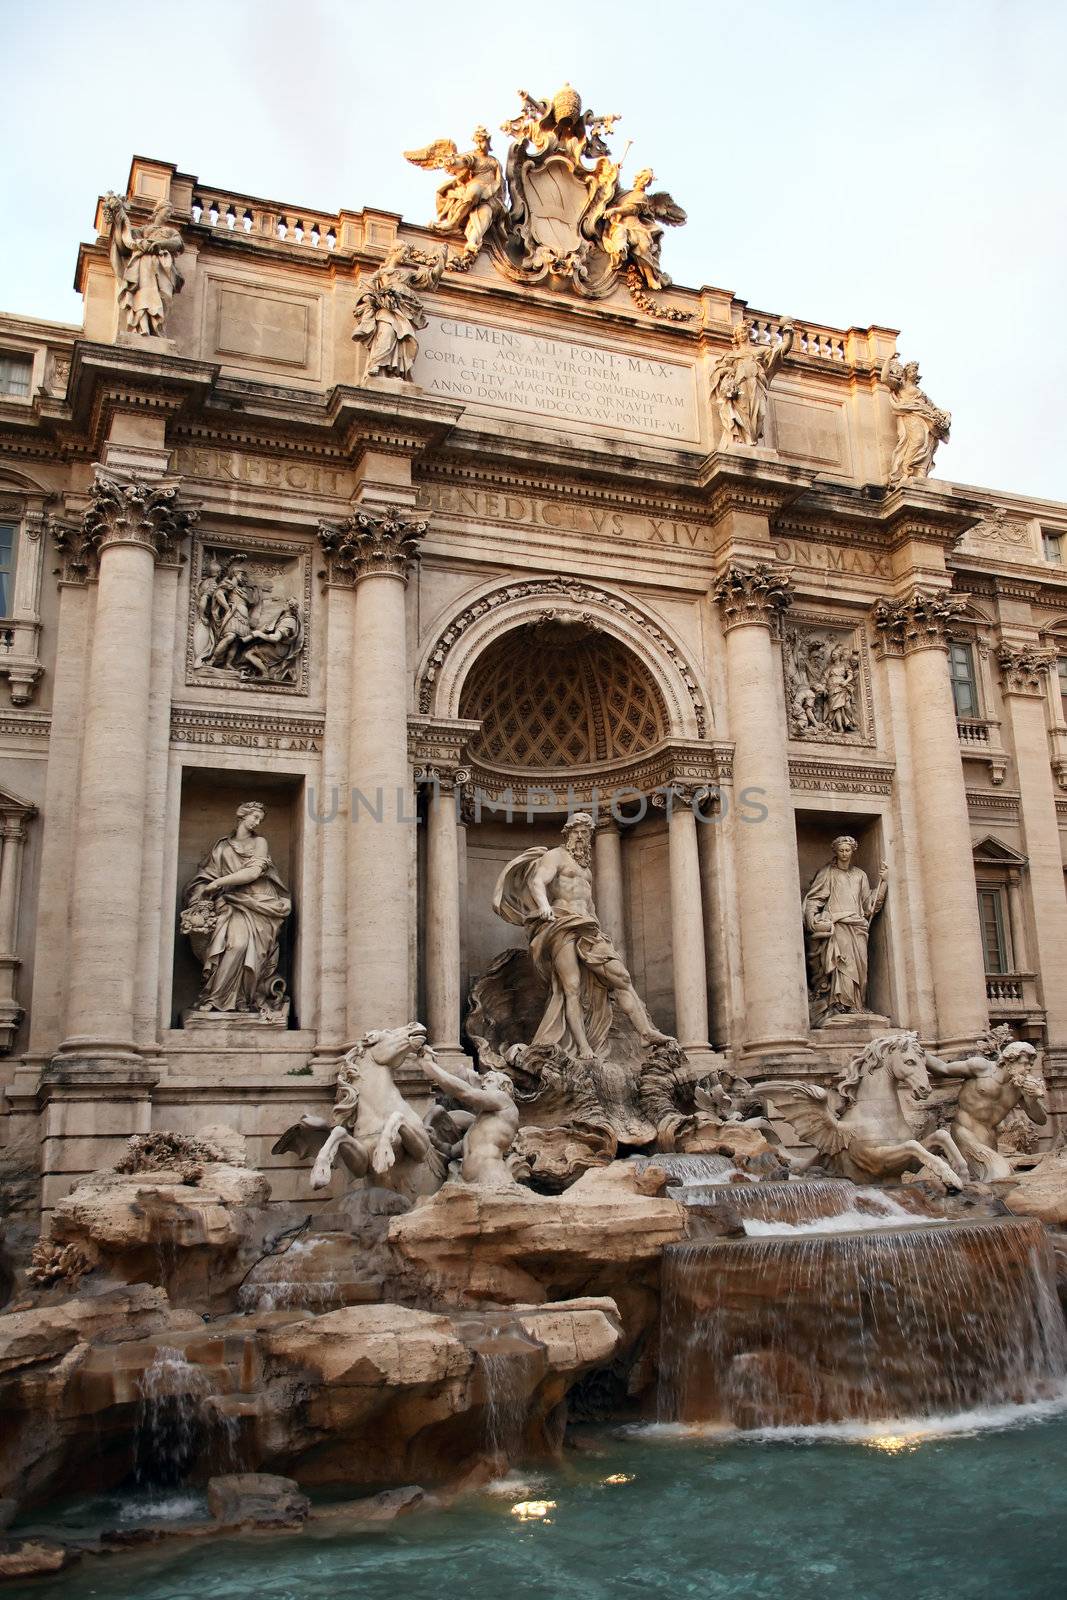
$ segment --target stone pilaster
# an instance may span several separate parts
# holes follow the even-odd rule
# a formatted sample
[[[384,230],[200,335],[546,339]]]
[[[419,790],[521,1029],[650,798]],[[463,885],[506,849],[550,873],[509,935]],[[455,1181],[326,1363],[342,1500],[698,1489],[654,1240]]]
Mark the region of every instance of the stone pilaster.
[[[599,817],[593,836],[594,896],[599,922],[625,960],[625,896],[620,832],[616,819],[609,814]]]
[[[82,742],[81,779],[77,802],[77,845],[72,880],[66,1034],[60,1053],[85,1060],[136,1057],[135,1001],[149,770],[150,699],[155,568],[158,561],[172,562],[197,513],[179,502],[177,486],[99,474],[94,482],[78,539],[81,569],[98,572],[97,593]]]
[[[729,820],[736,853],[745,1007],[744,1053],[772,1059],[808,1051],[807,985],[801,916],[798,854],[788,766],[787,738],[778,644],[782,615],[792,601],[788,576],[765,563],[727,567],[712,590],[725,633],[731,732],[734,740],[733,799]]]
[[[416,770],[415,779],[428,787],[427,812],[425,923],[425,969],[426,1019],[431,1045],[446,1057],[460,1055],[461,1007],[460,849],[459,805],[463,785],[471,779],[469,769],[437,766]]]
[[[1047,696],[1046,676],[1055,664],[1055,654],[1026,645],[1001,644],[998,654],[1004,700],[1010,724],[1016,764],[1025,847],[1028,858],[1031,906],[1043,980],[1042,996],[1047,1015],[1049,1049],[1061,1056],[1067,1055],[1067,983],[1047,980],[1047,975],[1067,973],[1067,898],[1064,893],[1063,865],[1056,807],[1056,785],[1049,757],[1046,714]],[[1011,926],[1015,938],[1015,916]]]
[[[918,799],[917,847],[920,861],[938,1039],[943,1047],[966,1047],[988,1023],[984,969],[966,794],[946,651],[952,624],[965,605],[959,598],[939,590],[916,587],[895,598],[877,602],[873,617],[878,647],[889,657],[903,658],[913,782]]]
[[[17,950],[17,930],[26,817],[33,814],[32,810],[5,815],[0,822],[0,844],[2,848],[0,859],[0,1049],[9,1050],[22,1016],[22,1008],[18,1005],[15,992],[19,961]]]
[[[654,802],[664,804],[668,814],[668,846],[675,1025],[677,1037],[688,1053],[710,1052],[708,1032],[708,983],[696,808],[706,797],[706,789],[674,784],[663,796],[654,796]]]
[[[407,716],[406,584],[427,524],[411,512],[393,507],[382,510],[358,510],[339,525],[321,525],[318,533],[327,557],[329,581],[354,586],[349,761],[350,815],[347,845],[347,1032],[351,1043],[370,1028],[398,1026],[410,1019],[409,944],[412,922],[409,886],[410,832],[415,820],[410,809]]]

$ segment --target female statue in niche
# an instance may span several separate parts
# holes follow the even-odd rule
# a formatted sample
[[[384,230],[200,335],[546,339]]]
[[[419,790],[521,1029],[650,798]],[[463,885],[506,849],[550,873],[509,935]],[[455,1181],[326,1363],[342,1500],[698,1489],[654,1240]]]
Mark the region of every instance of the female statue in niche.
[[[817,872],[803,900],[803,915],[808,958],[811,1019],[814,1026],[821,1026],[829,1016],[862,1013],[867,1009],[868,944],[870,923],[885,901],[889,868],[882,862],[879,878],[873,890],[865,873],[854,862],[858,842],[850,836],[840,836],[832,842],[833,859]]]
[[[285,1025],[289,1014],[284,980],[277,977],[280,930],[292,911],[292,900],[270,857],[268,842],[257,832],[265,813],[260,802],[247,802],[237,808],[237,822],[232,834],[217,841],[186,888],[180,925],[203,968],[203,986],[195,1009],[202,1012],[258,1014],[263,1020]]]

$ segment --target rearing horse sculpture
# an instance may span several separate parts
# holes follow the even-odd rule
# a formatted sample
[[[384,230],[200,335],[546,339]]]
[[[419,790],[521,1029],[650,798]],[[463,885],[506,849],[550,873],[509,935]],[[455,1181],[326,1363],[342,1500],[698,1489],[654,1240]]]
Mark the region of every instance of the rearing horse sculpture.
[[[834,1090],[797,1081],[777,1080],[762,1082],[755,1091],[785,1120],[791,1123],[800,1139],[816,1148],[815,1161],[836,1175],[862,1182],[898,1179],[908,1168],[923,1168],[954,1189],[969,1181],[966,1161],[949,1134],[941,1129],[920,1139],[916,1135],[923,1125],[921,1105],[931,1091],[924,1050],[915,1032],[903,1031],[876,1037],[842,1072]],[[931,1152],[934,1145],[943,1152],[946,1161]]]

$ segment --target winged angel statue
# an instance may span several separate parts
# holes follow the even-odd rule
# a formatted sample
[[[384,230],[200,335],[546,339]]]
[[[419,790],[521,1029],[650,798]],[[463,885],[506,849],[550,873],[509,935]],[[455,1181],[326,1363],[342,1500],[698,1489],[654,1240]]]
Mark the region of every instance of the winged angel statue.
[[[451,175],[437,192],[435,231],[463,235],[465,248],[449,265],[469,266],[485,243],[498,267],[513,279],[533,283],[549,277],[565,281],[585,297],[608,294],[623,274],[634,296],[671,285],[659,259],[664,228],[683,225],[687,215],[665,190],[653,190],[654,175],[650,167],[639,170],[630,188],[622,187],[621,162],[612,158],[607,141],[619,119],[616,114],[600,115],[583,106],[580,95],[568,83],[553,98],[541,100],[520,89],[520,113],[500,126],[510,140],[505,177],[491,150],[487,129],[476,129],[473,150],[461,155],[452,141],[440,140],[405,156],[421,168],[447,170]]]

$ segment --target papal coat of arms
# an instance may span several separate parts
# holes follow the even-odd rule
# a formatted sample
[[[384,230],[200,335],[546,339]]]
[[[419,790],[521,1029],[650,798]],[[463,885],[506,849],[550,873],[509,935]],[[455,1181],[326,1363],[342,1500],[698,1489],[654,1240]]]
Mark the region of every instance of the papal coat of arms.
[[[621,181],[622,161],[613,159],[608,143],[618,116],[594,114],[569,84],[544,102],[520,89],[521,108],[518,116],[500,125],[511,141],[504,170],[492,152],[489,133],[482,126],[474,132],[474,149],[462,154],[451,140],[440,140],[405,155],[413,164],[450,173],[438,190],[434,230],[463,238],[463,247],[448,258],[452,268],[468,267],[484,247],[507,277],[531,284],[551,279],[593,299],[605,296],[621,278],[641,305],[659,315],[679,318],[685,314],[655,306],[647,294],[671,285],[660,259],[663,227],[683,225],[687,215],[665,191],[651,189],[655,176],[649,168],[637,172],[629,189]]]

